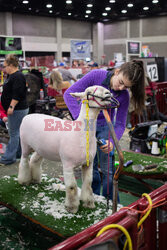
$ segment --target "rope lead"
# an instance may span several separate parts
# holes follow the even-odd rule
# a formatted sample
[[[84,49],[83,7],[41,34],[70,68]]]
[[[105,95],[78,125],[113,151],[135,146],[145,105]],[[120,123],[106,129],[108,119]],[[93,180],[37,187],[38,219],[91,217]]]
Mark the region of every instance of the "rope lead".
[[[89,107],[88,100],[83,100],[82,103],[86,103],[86,158],[87,166],[89,166]]]

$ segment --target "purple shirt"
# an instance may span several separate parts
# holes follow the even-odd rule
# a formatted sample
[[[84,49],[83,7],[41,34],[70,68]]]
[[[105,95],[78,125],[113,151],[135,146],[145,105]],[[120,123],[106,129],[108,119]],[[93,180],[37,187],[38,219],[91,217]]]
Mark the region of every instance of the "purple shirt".
[[[74,119],[76,119],[79,115],[81,103],[80,105],[77,100],[70,95],[70,93],[79,92],[84,92],[86,88],[91,86],[98,85],[107,88],[119,102],[120,104],[117,110],[116,117],[115,121],[114,119],[115,111],[115,109],[111,109],[111,119],[112,123],[114,121],[114,127],[117,138],[119,141],[122,136],[124,132],[126,125],[126,119],[128,110],[129,102],[129,94],[127,90],[117,91],[110,89],[110,80],[113,73],[109,72],[105,70],[97,69],[98,70],[93,70],[88,73],[82,78],[76,82],[69,88],[68,88],[64,94],[64,99],[66,104]],[[105,120],[105,118],[102,112],[103,111],[101,111],[97,119],[97,126],[106,126],[107,124]],[[113,142],[112,138],[111,137],[111,142]]]

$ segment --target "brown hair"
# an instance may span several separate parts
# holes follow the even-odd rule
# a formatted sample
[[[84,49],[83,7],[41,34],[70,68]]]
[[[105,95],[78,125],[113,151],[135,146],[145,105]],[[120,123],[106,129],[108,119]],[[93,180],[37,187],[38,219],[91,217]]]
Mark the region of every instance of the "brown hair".
[[[8,57],[5,58],[5,62],[6,62],[8,66],[11,65],[15,67],[18,67],[19,65],[19,60],[14,54],[10,54],[6,56]]]
[[[61,89],[60,85],[62,84],[63,80],[62,76],[58,70],[53,70],[50,76],[49,84],[52,85],[55,90],[60,90]]]
[[[120,72],[122,72],[128,79],[132,84],[132,87],[130,88],[132,93],[132,99],[131,99],[134,105],[135,111],[139,113],[141,113],[145,107],[145,74],[143,64],[143,62],[139,60],[135,60],[128,62],[121,65],[119,73]]]

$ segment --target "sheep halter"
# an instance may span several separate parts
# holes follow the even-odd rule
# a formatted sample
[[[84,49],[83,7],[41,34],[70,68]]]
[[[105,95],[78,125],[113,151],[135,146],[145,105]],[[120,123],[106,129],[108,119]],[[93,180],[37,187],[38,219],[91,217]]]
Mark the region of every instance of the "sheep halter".
[[[89,104],[88,100],[82,100],[82,103],[86,103],[86,129],[87,127],[86,132],[86,158],[87,166],[89,166]]]

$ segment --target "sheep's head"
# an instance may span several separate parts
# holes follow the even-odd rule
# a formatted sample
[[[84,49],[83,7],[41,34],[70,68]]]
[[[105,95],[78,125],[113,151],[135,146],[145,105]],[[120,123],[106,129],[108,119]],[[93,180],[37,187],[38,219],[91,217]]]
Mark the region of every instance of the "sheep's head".
[[[69,93],[74,97],[79,98],[83,100],[88,100],[89,106],[90,107],[103,109],[105,108],[109,108],[118,106],[118,101],[114,98],[113,98],[111,93],[110,92],[110,91],[103,87],[94,85],[94,86],[89,87],[83,92]]]

